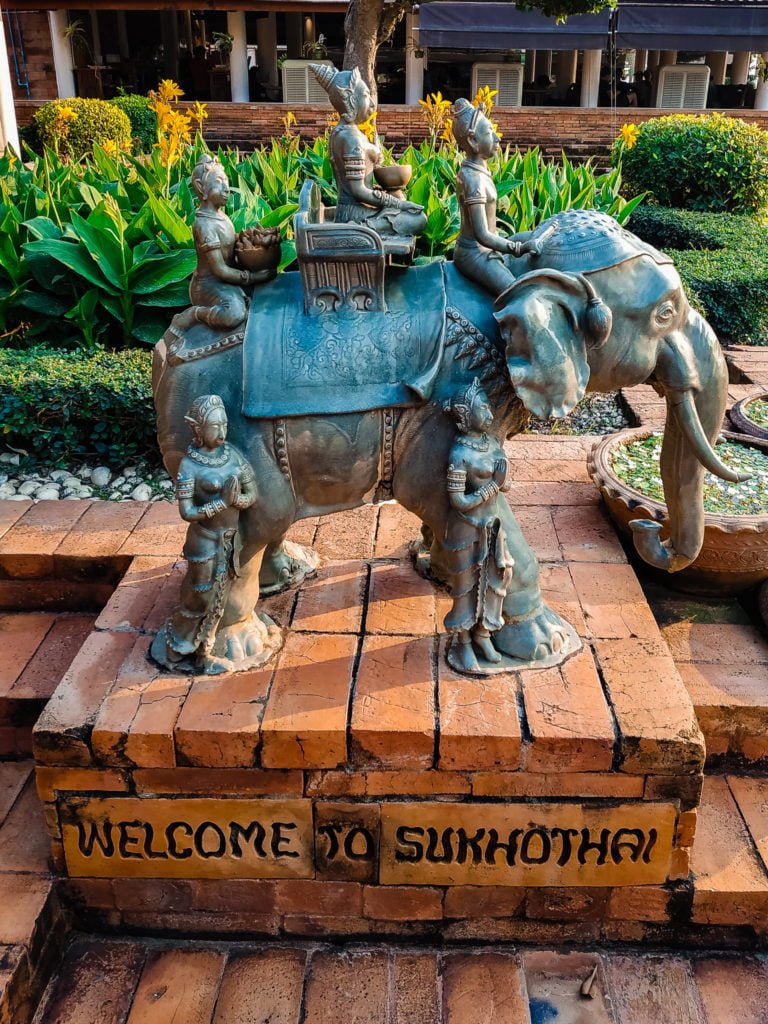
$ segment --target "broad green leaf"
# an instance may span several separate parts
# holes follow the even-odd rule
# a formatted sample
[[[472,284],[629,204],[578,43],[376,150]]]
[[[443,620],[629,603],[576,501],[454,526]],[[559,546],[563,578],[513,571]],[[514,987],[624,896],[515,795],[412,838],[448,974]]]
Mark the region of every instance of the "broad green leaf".
[[[168,253],[150,257],[135,265],[129,278],[131,292],[143,295],[189,278],[196,267],[197,259],[195,249],[181,249]]]
[[[103,274],[96,263],[92,260],[86,248],[80,243],[73,243],[56,239],[44,239],[23,244],[24,253],[38,254],[50,257],[80,276],[90,283],[113,295],[119,292]]]

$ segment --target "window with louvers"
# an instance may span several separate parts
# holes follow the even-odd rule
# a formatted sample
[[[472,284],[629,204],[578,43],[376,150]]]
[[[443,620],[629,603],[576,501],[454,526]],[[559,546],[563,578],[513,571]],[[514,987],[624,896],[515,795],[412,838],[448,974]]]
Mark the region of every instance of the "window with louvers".
[[[494,99],[494,105],[501,107],[516,107],[522,105],[523,65],[502,64],[473,64],[472,87],[474,93],[486,86],[493,90],[498,90],[498,94]]]
[[[659,68],[659,82],[656,106],[660,108],[703,109],[706,105],[710,74],[710,68],[705,65],[675,65]]]
[[[309,63],[330,64],[330,61],[286,60],[282,66],[282,85],[283,103],[295,104],[312,103],[328,103],[328,95],[309,69]]]

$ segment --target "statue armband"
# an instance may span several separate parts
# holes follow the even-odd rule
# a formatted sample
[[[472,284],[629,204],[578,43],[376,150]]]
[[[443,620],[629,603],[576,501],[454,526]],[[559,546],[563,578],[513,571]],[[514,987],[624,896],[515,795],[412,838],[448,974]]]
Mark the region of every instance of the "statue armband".
[[[202,506],[202,510],[201,510],[206,519],[210,519],[220,512],[224,511],[227,507],[225,502],[221,498],[216,498]]]
[[[177,500],[190,499],[192,498],[194,489],[194,480],[190,477],[183,477],[179,476],[177,479],[175,492]]]
[[[359,149],[355,149],[347,156],[343,159],[345,176],[349,180],[364,180],[365,176],[365,161],[362,153]]]
[[[447,478],[447,490],[451,492],[465,493],[467,475],[466,471],[454,468],[451,464],[448,469]]]

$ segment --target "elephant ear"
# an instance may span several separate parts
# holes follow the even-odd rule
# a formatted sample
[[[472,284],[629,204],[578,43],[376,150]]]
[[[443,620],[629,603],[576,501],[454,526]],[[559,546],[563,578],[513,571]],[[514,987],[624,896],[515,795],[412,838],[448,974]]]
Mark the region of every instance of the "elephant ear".
[[[588,299],[583,280],[579,277],[552,270],[537,270],[519,277],[496,301],[494,315],[506,344],[506,355],[508,370],[514,388],[528,410],[539,418],[563,417],[571,411],[584,395],[590,373],[586,355],[586,338],[583,324],[587,311]]]

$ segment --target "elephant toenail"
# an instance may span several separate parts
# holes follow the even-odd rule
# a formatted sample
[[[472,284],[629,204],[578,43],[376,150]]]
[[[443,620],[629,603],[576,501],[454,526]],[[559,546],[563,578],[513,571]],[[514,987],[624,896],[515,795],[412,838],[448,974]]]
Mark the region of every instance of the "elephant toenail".
[[[537,646],[534,652],[533,659],[538,661],[539,660],[544,660],[549,656],[550,652],[546,645],[540,642]]]

